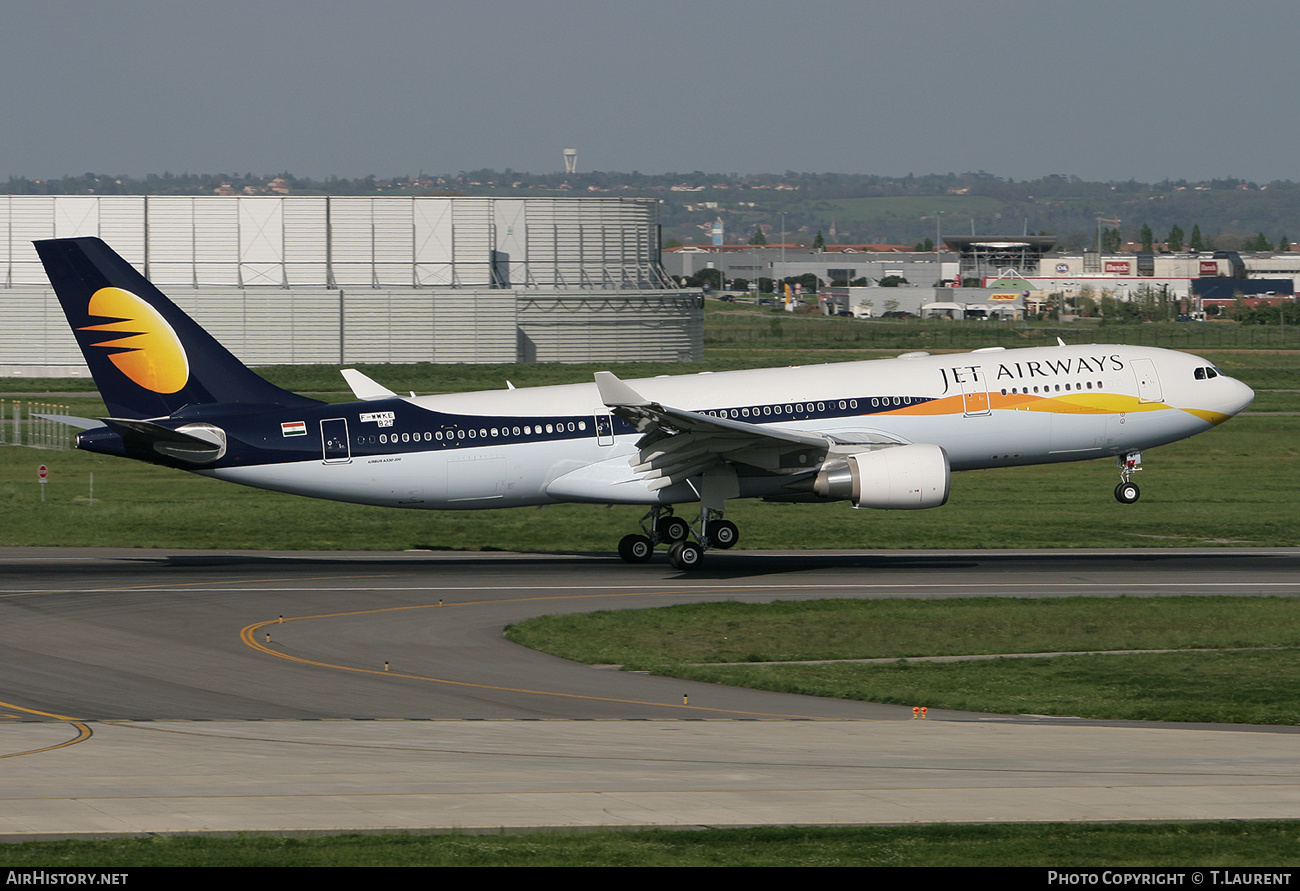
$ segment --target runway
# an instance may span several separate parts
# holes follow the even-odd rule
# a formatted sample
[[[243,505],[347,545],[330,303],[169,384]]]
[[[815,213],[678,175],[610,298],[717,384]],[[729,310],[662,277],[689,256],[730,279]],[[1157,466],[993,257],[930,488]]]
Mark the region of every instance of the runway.
[[[5,643],[0,656],[0,837],[27,838],[99,833],[285,831],[583,826],[806,824],[1037,820],[1223,819],[1300,817],[1300,779],[1293,728],[1175,727],[935,712],[916,722],[907,708],[740,690],[568,663],[511,645],[500,637],[503,626],[537,614],[656,606],[707,599],[1225,594],[1300,596],[1300,550],[796,553],[711,553],[705,571],[684,575],[659,562],[631,567],[605,555],[295,553],[0,549],[0,621]]]

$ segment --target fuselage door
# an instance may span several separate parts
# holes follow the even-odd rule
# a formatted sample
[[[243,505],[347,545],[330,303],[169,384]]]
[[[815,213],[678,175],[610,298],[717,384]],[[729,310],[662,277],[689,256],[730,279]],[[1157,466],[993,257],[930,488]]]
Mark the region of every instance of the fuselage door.
[[[612,420],[610,415],[606,413],[594,415],[594,424],[597,435],[599,445],[604,446],[609,446],[613,444]]]
[[[1145,358],[1132,359],[1130,363],[1136,379],[1139,403],[1162,402],[1162,387],[1153,360]]]
[[[324,420],[320,421],[324,463],[331,464],[350,463],[350,446],[346,419],[342,418]]]
[[[961,380],[963,399],[963,405],[964,415],[968,417],[979,416],[986,416],[991,414],[990,401],[987,385],[981,369],[974,369],[975,379],[971,381]]]

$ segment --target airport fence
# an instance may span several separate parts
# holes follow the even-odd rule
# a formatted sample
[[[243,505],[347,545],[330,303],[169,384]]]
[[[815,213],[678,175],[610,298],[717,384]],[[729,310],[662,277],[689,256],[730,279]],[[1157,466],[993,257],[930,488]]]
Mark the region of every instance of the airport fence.
[[[0,445],[24,446],[59,451],[72,449],[74,443],[76,430],[57,419],[70,417],[70,406],[66,405],[25,400],[0,400]]]

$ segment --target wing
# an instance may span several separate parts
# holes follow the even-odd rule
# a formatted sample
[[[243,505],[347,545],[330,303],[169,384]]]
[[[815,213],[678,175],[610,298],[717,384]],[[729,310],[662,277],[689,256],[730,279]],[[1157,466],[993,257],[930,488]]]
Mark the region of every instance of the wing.
[[[694,478],[724,463],[744,465],[778,475],[796,475],[820,469],[832,454],[897,444],[893,442],[847,443],[832,436],[769,425],[760,425],[664,406],[645,398],[610,372],[596,372],[595,377],[601,400],[616,416],[633,426],[643,436],[637,441],[638,455],[630,461],[632,468],[646,479],[652,491]]]

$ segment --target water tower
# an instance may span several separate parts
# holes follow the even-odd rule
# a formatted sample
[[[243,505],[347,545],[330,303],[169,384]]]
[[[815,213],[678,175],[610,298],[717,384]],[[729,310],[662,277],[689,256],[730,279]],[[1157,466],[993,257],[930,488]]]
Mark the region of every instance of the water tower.
[[[566,174],[574,174],[576,171],[576,162],[577,150],[574,148],[567,148],[563,150],[563,155]]]

